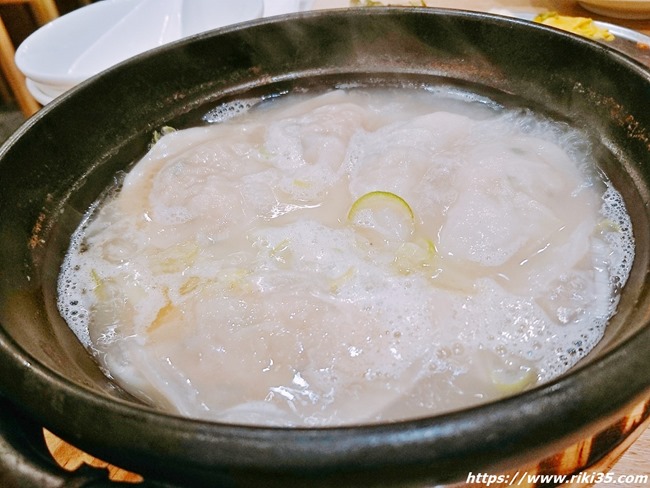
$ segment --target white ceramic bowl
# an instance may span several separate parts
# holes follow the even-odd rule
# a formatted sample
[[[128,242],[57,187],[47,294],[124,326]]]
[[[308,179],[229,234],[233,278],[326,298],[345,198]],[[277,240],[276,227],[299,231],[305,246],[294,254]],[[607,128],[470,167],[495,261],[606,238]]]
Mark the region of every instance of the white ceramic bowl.
[[[43,105],[48,103],[74,86],[72,85],[51,85],[38,82],[26,77],[26,85],[28,90],[37,101]]]
[[[585,9],[597,14],[615,18],[628,19],[650,19],[650,0],[579,0],[578,3]]]
[[[27,78],[41,87],[46,86],[53,92],[63,91],[111,66],[140,53],[172,41],[207,30],[261,17],[264,9],[264,0],[237,0],[236,5],[230,0],[103,0],[60,17],[34,32],[17,49],[15,58],[17,66]]]
[[[58,96],[64,92],[56,93],[57,94],[50,93],[46,93],[37,82],[36,82],[28,78],[25,80],[27,89],[36,101],[42,105],[46,105],[56,98]]]

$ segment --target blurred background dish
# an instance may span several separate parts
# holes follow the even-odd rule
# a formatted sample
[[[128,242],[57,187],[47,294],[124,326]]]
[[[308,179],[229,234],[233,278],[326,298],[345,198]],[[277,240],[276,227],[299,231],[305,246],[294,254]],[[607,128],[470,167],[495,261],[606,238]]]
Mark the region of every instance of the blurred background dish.
[[[207,30],[262,17],[264,8],[264,0],[237,0],[237,9],[227,0],[102,0],[62,16],[42,27],[29,36],[16,50],[16,65],[29,81],[28,88],[35,99],[49,101],[78,83],[126,59],[169,42]]]
[[[616,18],[629,19],[650,19],[650,0],[579,0],[578,3],[584,8],[589,11],[597,14]]]

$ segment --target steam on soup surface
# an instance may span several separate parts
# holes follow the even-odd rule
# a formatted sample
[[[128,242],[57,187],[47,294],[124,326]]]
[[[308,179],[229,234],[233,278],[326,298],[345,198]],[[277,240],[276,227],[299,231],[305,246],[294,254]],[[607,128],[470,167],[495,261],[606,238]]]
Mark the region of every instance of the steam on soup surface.
[[[81,341],[91,350],[105,371],[131,393],[172,413],[224,422],[292,426],[320,426],[387,421],[447,412],[515,393],[561,375],[594,347],[615,309],[618,288],[625,282],[633,256],[632,230],[621,197],[597,171],[585,138],[565,125],[481,99],[426,90],[349,89],[318,95],[293,95],[244,110],[225,106],[208,115],[214,124],[165,134],[125,177],[119,192],[94,206],[73,238],[59,281],[59,308]]]

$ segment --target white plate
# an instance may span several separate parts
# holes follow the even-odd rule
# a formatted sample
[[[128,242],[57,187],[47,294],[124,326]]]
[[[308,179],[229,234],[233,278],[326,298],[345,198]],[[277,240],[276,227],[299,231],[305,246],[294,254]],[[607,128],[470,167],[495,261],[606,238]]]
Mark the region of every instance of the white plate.
[[[263,12],[264,0],[237,0],[235,5],[231,0],[102,0],[60,17],[34,32],[17,49],[15,58],[17,66],[27,77],[35,82],[54,87],[70,87],[111,66],[142,52],[172,41],[207,30],[261,17]]]
[[[46,105],[52,101],[52,100],[57,97],[46,94],[38,87],[37,83],[32,80],[28,78],[25,81],[27,89],[37,102],[38,102],[42,105]]]
[[[579,0],[578,3],[585,9],[597,14],[612,17],[624,19],[650,19],[650,0]]]
[[[30,79],[31,82],[38,91],[46,96],[54,98],[73,87],[71,86],[65,87],[61,86],[57,86],[40,83]]]

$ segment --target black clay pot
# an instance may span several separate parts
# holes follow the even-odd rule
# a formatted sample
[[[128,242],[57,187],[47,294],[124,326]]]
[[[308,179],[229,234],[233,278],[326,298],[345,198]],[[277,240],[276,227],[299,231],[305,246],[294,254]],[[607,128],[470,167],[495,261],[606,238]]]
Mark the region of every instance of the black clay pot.
[[[62,96],[26,123],[0,150],[0,383],[3,441],[0,447],[3,486],[56,486],[70,478],[45,462],[36,451],[30,468],[20,449],[36,449],[30,425],[44,426],[76,446],[119,466],[141,473],[152,487],[161,480],[174,485],[237,486],[386,486],[465,482],[469,473],[505,473],[522,468],[574,471],[594,465],[628,434],[646,423],[650,390],[650,304],[648,276],[650,251],[650,73],[641,65],[601,45],[528,22],[475,13],[415,8],[373,8],[310,13],[265,20],[217,31],[171,44],[123,63]],[[114,174],[144,154],[153,130],[163,125],[181,127],[199,123],[202,115],[222,101],[250,92],[269,95],[306,88],[330,88],[345,82],[369,85],[434,84],[439,82],[467,87],[509,103],[524,104],[586,129],[596,141],[600,165],[623,194],[634,224],[637,253],[631,276],[623,291],[618,314],[611,321],[601,344],[574,370],[554,382],[498,402],[445,415],[383,425],[322,429],[295,429],[240,427],[185,419],[162,414],[128,397],[102,374],[56,312],[56,280],[70,234],[90,204],[111,181]],[[587,439],[592,449],[571,467],[558,467],[556,461]]]

